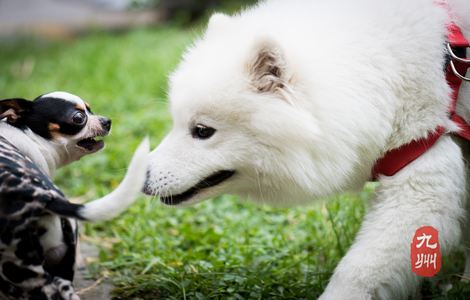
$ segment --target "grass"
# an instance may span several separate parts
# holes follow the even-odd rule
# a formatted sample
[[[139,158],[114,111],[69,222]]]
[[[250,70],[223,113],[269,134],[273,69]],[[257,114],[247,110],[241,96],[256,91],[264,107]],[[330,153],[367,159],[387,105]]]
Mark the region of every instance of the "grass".
[[[142,198],[125,214],[114,221],[86,226],[84,232],[86,240],[101,246],[99,262],[92,265],[92,274],[96,276],[109,275],[116,285],[115,297],[122,299],[313,299],[320,295],[337,263],[351,244],[364,214],[366,201],[373,192],[371,187],[356,195],[343,195],[307,208],[278,209],[256,206],[227,195],[190,208],[174,209],[163,206],[154,199]],[[150,135],[154,147],[171,127],[165,96],[167,74],[175,67],[183,50],[195,36],[194,32],[169,28],[140,30],[118,35],[96,33],[76,41],[53,43],[30,40],[19,42],[3,42],[0,51],[0,89],[2,98],[22,96],[30,99],[40,94],[55,90],[65,90],[79,95],[90,102],[94,111],[113,118],[114,126],[105,150],[63,169],[55,182],[70,196],[88,200],[107,193],[118,185],[134,149],[145,135]],[[425,298],[464,299],[468,293],[468,285],[458,285],[444,296],[430,283],[425,290]],[[459,267],[449,263],[449,271],[442,278],[455,280]],[[455,261],[461,263],[461,257]]]

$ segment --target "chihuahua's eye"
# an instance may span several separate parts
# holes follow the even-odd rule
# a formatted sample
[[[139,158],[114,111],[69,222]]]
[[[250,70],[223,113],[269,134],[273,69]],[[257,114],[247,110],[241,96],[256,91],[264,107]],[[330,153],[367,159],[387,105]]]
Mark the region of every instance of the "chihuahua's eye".
[[[76,112],[72,117],[72,120],[74,124],[78,125],[82,125],[86,123],[87,119],[87,117],[85,113],[78,111],[80,112]]]
[[[207,139],[214,135],[214,134],[216,131],[216,129],[209,127],[206,126],[202,124],[198,124],[192,128],[191,133],[193,137],[193,138],[202,139]]]

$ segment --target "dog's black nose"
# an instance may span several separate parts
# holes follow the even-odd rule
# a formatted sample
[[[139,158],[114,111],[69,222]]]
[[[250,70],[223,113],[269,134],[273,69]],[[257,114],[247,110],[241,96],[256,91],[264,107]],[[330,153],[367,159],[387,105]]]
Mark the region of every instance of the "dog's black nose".
[[[112,121],[110,119],[106,118],[101,118],[100,121],[101,124],[105,130],[109,131],[111,128]]]

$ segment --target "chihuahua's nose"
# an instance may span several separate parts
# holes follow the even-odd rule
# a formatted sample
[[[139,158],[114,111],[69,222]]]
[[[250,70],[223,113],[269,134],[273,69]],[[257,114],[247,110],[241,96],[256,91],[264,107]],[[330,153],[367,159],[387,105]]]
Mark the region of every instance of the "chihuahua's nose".
[[[110,119],[106,118],[101,118],[100,121],[101,124],[105,130],[110,131],[112,122]]]

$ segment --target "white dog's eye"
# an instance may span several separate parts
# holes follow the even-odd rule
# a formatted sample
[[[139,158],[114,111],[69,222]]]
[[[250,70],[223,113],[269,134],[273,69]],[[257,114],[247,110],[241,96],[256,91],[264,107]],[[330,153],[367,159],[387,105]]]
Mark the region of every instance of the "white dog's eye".
[[[86,122],[87,118],[86,114],[83,114],[85,113],[78,111],[80,112],[76,112],[72,117],[72,120],[74,124],[78,125],[82,125]]]
[[[193,138],[202,139],[207,139],[214,135],[214,134],[216,131],[214,128],[208,127],[202,124],[198,124],[192,128],[191,133],[193,137]]]

